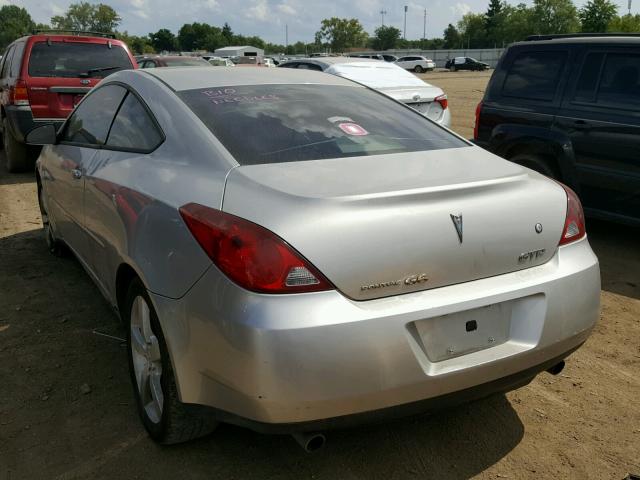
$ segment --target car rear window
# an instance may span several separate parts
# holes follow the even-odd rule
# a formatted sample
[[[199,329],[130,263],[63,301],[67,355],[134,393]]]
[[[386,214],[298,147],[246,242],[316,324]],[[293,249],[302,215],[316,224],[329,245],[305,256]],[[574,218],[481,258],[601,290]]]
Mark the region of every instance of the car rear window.
[[[121,46],[112,44],[110,49],[107,44],[88,43],[76,41],[72,42],[36,42],[32,48],[29,60],[29,75],[33,77],[104,77],[119,70],[134,68],[127,53]]]
[[[216,136],[241,165],[274,163],[433,150],[468,146],[466,142],[434,124],[413,110],[395,102],[382,95],[361,87],[318,85],[250,85],[180,91],[178,95]]]
[[[540,101],[550,101],[554,99],[561,72],[566,61],[567,53],[562,51],[521,52],[514,60],[507,74],[503,87],[503,96]]]

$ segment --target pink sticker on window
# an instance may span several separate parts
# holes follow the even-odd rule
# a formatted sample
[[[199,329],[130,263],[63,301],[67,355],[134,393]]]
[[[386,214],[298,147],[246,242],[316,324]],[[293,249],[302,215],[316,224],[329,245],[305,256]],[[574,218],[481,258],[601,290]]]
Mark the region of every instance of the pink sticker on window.
[[[344,132],[349,135],[356,136],[364,136],[369,134],[364,128],[357,124],[348,122],[349,123],[341,123],[337,126]]]

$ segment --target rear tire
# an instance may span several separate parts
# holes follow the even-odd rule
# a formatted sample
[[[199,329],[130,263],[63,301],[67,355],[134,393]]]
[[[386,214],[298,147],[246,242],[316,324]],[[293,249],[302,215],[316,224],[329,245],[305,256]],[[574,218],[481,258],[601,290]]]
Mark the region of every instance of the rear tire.
[[[455,66],[451,66],[449,70],[452,72],[456,72],[456,70],[457,70]]]
[[[532,154],[525,153],[523,154],[518,154],[508,160],[536,171],[548,177],[556,180],[560,180],[560,173],[551,160]]]
[[[35,161],[30,154],[28,146],[18,141],[13,135],[9,127],[6,117],[3,121],[3,141],[7,166],[7,170],[11,173],[23,172],[34,168]]]
[[[152,439],[163,444],[172,444],[184,442],[209,434],[215,429],[218,423],[212,411],[203,406],[180,403],[175,379],[169,355],[157,316],[146,289],[138,278],[134,278],[129,286],[123,314],[127,331],[127,339],[130,374],[139,414],[142,422]]]
[[[425,71],[423,67],[419,65],[418,65],[414,67],[414,72],[417,73],[423,73]]]
[[[38,199],[43,226],[43,233],[49,252],[56,257],[65,257],[68,255],[68,251],[65,245],[60,241],[56,237],[53,226],[51,223],[42,187],[38,181]]]

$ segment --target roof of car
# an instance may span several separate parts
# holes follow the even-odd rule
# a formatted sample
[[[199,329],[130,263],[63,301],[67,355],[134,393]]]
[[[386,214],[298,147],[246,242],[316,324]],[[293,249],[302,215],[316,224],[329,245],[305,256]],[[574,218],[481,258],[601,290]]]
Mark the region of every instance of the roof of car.
[[[321,57],[299,58],[292,59],[287,62],[297,62],[304,61],[322,64],[330,65],[350,63],[375,62],[382,62],[379,60],[368,58],[356,57],[334,56],[329,57]]]
[[[604,35],[602,36],[568,36],[552,38],[544,37],[546,36],[532,37],[531,39],[515,43],[514,45],[522,46],[523,45],[540,45],[569,44],[627,44],[631,43],[635,44],[640,43],[640,36],[628,36],[620,35],[610,36]]]
[[[219,68],[197,67],[174,67],[172,68],[137,70],[139,74],[146,74],[154,76],[176,91],[196,89],[248,85],[275,84],[316,84],[358,87],[360,85],[337,76],[313,71],[282,68],[239,68],[223,67]]]

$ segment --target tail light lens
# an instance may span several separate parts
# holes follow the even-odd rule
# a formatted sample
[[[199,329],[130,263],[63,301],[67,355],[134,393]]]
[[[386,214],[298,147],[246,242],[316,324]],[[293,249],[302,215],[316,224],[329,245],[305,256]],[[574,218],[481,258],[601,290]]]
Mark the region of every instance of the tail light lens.
[[[434,100],[440,104],[443,110],[446,110],[448,107],[448,98],[446,94],[444,94],[435,98]]]
[[[474,140],[478,140],[479,134],[479,124],[483,103],[484,102],[480,101],[477,106],[475,112],[474,136]]]
[[[180,213],[192,234],[217,267],[232,280],[242,287],[255,292],[275,294],[311,292],[330,290],[335,287],[312,265],[282,239],[272,232],[252,222],[230,214],[194,203],[190,203],[180,208]]]
[[[18,79],[15,84],[15,85],[10,87],[9,92],[9,103],[13,105],[20,106],[29,105],[29,101],[27,87],[25,80]]]
[[[565,185],[561,184],[567,195],[567,211],[565,223],[559,245],[565,245],[584,238],[586,234],[585,221],[583,209],[580,200],[574,191]]]

